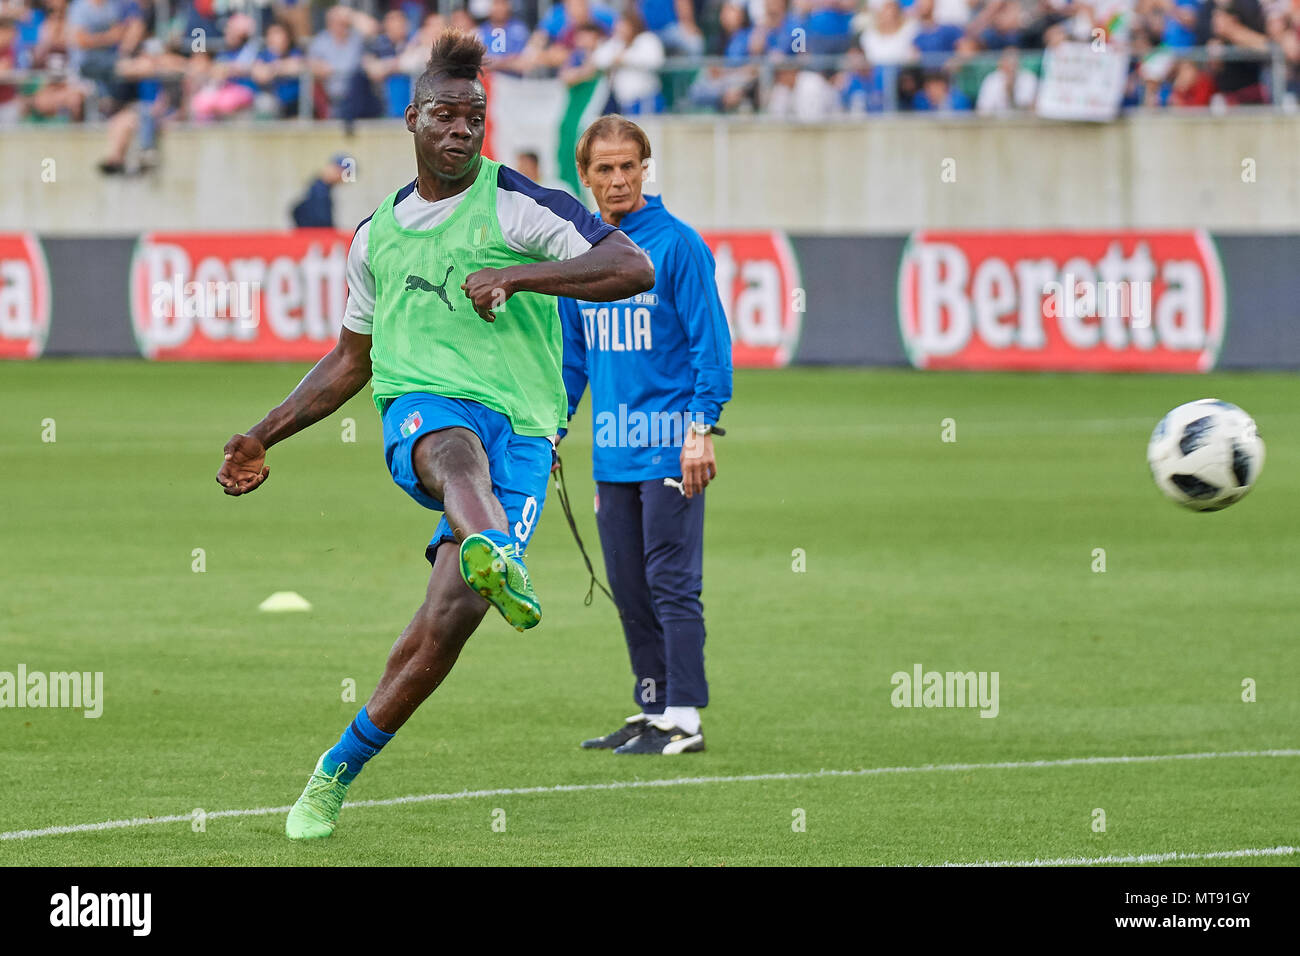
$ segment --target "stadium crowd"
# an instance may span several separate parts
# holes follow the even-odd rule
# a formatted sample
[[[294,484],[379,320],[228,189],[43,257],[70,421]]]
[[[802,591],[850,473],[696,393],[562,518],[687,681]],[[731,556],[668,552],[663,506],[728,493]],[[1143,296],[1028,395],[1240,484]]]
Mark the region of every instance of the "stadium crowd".
[[[238,115],[269,118],[303,115],[348,120],[401,115],[434,38],[448,26],[480,33],[496,70],[522,76],[559,76],[571,85],[602,75],[610,80],[607,109],[633,115],[669,110],[766,112],[800,120],[892,110],[1002,112],[1033,107],[1044,50],[1067,41],[1114,45],[1132,55],[1125,106],[1196,106],[1268,103],[1282,86],[1271,74],[1270,57],[1286,64],[1288,97],[1300,90],[1300,0],[829,0],[624,0],[621,10],[590,0],[456,0],[456,8],[430,0],[360,0],[332,7],[294,0],[0,0],[0,124],[58,122],[107,117],[113,143],[139,136],[147,150],[166,117],[208,122]]]

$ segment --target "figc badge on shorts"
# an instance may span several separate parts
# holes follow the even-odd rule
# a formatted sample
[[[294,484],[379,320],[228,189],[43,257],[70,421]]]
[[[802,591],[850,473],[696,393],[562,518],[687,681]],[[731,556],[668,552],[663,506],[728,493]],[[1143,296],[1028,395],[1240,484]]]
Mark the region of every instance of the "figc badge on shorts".
[[[419,411],[414,411],[403,421],[400,427],[400,433],[402,437],[410,437],[422,426],[422,417]]]

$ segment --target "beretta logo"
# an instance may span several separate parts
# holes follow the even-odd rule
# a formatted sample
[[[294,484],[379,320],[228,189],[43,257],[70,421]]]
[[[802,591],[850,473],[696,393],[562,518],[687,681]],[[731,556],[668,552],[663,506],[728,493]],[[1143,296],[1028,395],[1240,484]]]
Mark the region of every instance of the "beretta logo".
[[[1203,230],[1154,232],[979,232],[919,231],[912,234],[900,262],[897,296],[899,329],[911,363],[919,368],[1201,372],[1214,368],[1227,323],[1222,268],[1213,242]]]
[[[131,266],[130,297],[133,327],[140,351],[146,358],[163,359],[315,361],[332,347],[340,329],[347,293],[345,273],[349,239],[348,234],[324,229],[303,229],[284,232],[225,233],[146,233],[139,238]]]

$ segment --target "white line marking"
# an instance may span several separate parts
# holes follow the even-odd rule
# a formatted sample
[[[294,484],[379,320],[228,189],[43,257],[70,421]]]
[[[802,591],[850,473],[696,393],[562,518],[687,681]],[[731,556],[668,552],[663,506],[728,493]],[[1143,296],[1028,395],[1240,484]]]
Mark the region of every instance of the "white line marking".
[[[1190,760],[1295,757],[1300,756],[1300,749],[1275,749],[1256,751],[1210,752],[1132,756],[1103,756],[1049,760],[935,764],[843,770],[671,778],[588,784],[567,784],[426,794],[348,802],[347,808],[396,806],[405,804],[490,797],[601,791],[725,783],[801,780],[842,777],[862,777],[878,775],[1011,769],[1030,769],[1098,765],[1135,764]],[[171,815],[60,826],[0,833],[0,840],[12,840],[192,821],[192,814]],[[212,811],[205,814],[205,819],[288,814],[290,806]]]
[[[1185,860],[1204,860],[1272,856],[1289,856],[1300,853],[1300,847],[1288,846],[1278,846],[1269,848],[1256,848],[1208,852],[1171,852],[1123,856],[1083,857],[1010,861],[986,861],[963,863],[946,862],[940,865],[944,867],[1031,867],[1100,865],[1109,864],[1158,863]]]
[[[929,436],[932,426],[927,422],[843,422],[801,425],[793,434],[788,427],[773,425],[744,425],[743,433],[747,442],[776,440],[789,441],[792,437],[800,440],[849,439],[866,439],[893,436]],[[982,435],[996,436],[1031,433],[1059,433],[1066,429],[1071,433],[1113,433],[1122,434],[1131,429],[1149,429],[1155,426],[1151,416],[1107,419],[1072,419],[1028,420],[982,419],[968,423],[967,427]]]

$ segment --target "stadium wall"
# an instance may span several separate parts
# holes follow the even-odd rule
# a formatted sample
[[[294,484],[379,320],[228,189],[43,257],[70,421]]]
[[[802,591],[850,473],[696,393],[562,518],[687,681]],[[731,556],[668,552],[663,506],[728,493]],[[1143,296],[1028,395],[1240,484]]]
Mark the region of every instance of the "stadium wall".
[[[813,125],[792,125],[755,118],[659,117],[644,120],[655,147],[655,184],[675,213],[702,229],[781,229],[802,234],[902,234],[916,228],[1112,229],[1205,228],[1214,231],[1291,232],[1300,225],[1300,116],[1271,113],[1240,115],[1135,114],[1110,124],[1056,123],[1025,117],[1000,119],[891,116]],[[350,139],[334,124],[269,123],[177,128],[165,133],[162,169],[145,177],[104,180],[93,165],[105,148],[103,127],[18,127],[0,135],[0,166],[7,174],[0,195],[0,231],[36,230],[43,235],[118,235],[154,229],[285,229],[289,208],[327,158],[342,151],[356,159],[356,181],[336,188],[336,225],[348,229],[371,212],[383,195],[411,179],[411,141],[400,122],[361,122]],[[495,135],[501,159],[510,162],[519,148],[541,148],[544,178],[554,182],[558,159],[529,140],[527,123],[511,118],[511,136]]]
[[[1216,235],[1197,230],[991,231],[918,230],[906,236],[833,236],[735,230],[703,233],[715,256],[719,291],[732,326],[734,363],[746,367],[821,364],[912,365],[919,368],[1190,372],[1221,368],[1300,368],[1300,325],[1295,287],[1300,235]],[[224,233],[147,233],[126,237],[43,236],[0,232],[0,359],[51,356],[138,356],[158,360],[314,360],[330,348],[337,334],[346,292],[343,271],[350,234],[328,230]],[[1091,307],[1082,293],[1097,291]]]

